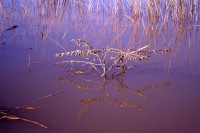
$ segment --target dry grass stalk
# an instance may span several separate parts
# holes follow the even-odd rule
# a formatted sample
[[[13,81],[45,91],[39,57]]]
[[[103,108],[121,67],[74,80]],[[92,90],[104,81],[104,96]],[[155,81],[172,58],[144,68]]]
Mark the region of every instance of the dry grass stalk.
[[[0,120],[6,119],[11,120],[19,120],[34,124],[41,127],[45,129],[49,128],[48,127],[38,122],[31,120],[20,117],[13,115],[10,114],[5,112],[6,111],[1,111],[0,109],[0,116],[1,114]]]
[[[69,21],[69,25],[73,22],[77,30],[83,32],[84,39],[90,36],[90,31],[96,30],[95,27],[94,20],[98,22],[102,22],[100,16],[103,15],[105,26],[102,26],[102,28],[105,33],[109,32],[112,34],[110,46],[117,43],[123,38],[118,38],[125,35],[128,33],[129,29],[133,28],[132,25],[126,23],[131,21],[140,23],[137,27],[141,27],[143,20],[145,27],[136,29],[134,24],[134,30],[137,29],[136,33],[138,36],[130,36],[130,42],[125,44],[136,44],[141,45],[137,42],[145,40],[147,41],[141,42],[150,45],[155,43],[156,39],[163,36],[163,31],[165,35],[173,36],[168,32],[167,28],[169,24],[171,24],[171,28],[175,30],[181,26],[181,30],[189,26],[194,24],[198,24],[199,8],[199,2],[196,0],[168,0],[164,1],[158,0],[147,0],[143,1],[141,0],[137,1],[125,0],[112,0],[108,1],[102,0],[83,0],[85,1],[75,0],[71,1],[67,0],[50,0],[42,1],[40,0],[36,2],[32,1],[23,0],[21,6],[17,8],[18,4],[14,4],[15,7],[13,11],[19,12],[20,16],[31,24],[34,33],[36,37],[42,33],[44,40],[48,36],[52,28],[55,27],[58,35],[61,31],[59,30],[62,24],[67,24],[63,21],[65,17]],[[2,13],[4,19],[5,17],[4,9],[11,18],[15,15],[8,11],[10,10],[6,11],[8,6],[4,5],[6,3],[1,1],[0,5]],[[102,35],[101,29],[99,31],[100,35],[97,35],[98,42],[100,45],[101,41],[107,39],[107,34]],[[124,25],[125,22],[128,26],[127,30],[119,34],[117,32],[113,33],[112,31],[117,31],[121,30],[119,25]],[[145,35],[140,38],[137,37],[141,34],[140,31],[145,31],[147,35]],[[108,24],[115,23],[112,30]],[[84,20],[90,21],[85,27]],[[158,36],[153,35],[155,32],[159,32]],[[33,21],[36,16],[38,21]],[[66,32],[63,35],[63,39],[66,35]],[[38,30],[34,30],[37,26]],[[164,42],[164,43],[168,44],[168,41]],[[80,25],[81,22],[84,25]],[[155,38],[151,38],[154,36]]]
[[[49,128],[47,126],[38,122],[24,118],[14,115],[13,114],[15,110],[30,110],[43,109],[43,107],[35,106],[29,106],[25,105],[23,106],[17,106],[13,108],[1,108],[0,106],[0,120],[6,119],[11,120],[19,120],[33,124],[34,124],[43,128],[45,129]],[[64,92],[64,90],[61,90],[61,91],[51,94],[35,100],[31,102],[37,102],[51,97],[59,94]]]

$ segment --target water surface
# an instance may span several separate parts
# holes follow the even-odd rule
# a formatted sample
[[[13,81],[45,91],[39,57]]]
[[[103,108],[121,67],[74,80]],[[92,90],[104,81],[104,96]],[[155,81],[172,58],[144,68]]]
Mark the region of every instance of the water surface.
[[[98,1],[94,2],[91,8],[89,2],[82,3],[79,1],[72,2],[68,1],[53,3],[44,2],[37,5],[37,3],[24,0],[23,3],[19,1],[13,3],[4,1],[0,3],[5,6],[1,10],[2,16],[1,20],[0,69],[0,110],[4,109],[13,115],[23,118],[38,122],[48,127],[48,130],[32,123],[19,120],[0,120],[0,132],[7,133],[17,132],[46,133],[64,133],[68,132],[73,133],[122,133],[120,132],[130,133],[134,132],[141,133],[186,133],[190,132],[195,133],[199,133],[200,113],[200,92],[199,87],[200,73],[200,64],[199,46],[200,42],[199,25],[199,9],[194,0],[194,14],[189,13],[187,2],[180,7],[176,7],[178,14],[171,4],[168,9],[163,8],[166,3],[162,2],[156,6],[149,6],[149,15],[145,10],[146,4],[137,2],[139,12],[144,14],[137,16],[131,9],[130,3],[124,3],[124,6],[114,7],[114,1],[102,3],[101,0],[98,9]],[[87,48],[75,46],[71,39],[80,39],[85,41],[94,47],[100,49],[108,47],[119,49],[138,49],[148,45],[150,46],[146,50],[152,50],[163,51],[167,49],[172,50],[169,52],[161,52],[151,54],[148,60],[132,60],[127,64],[134,67],[126,71],[126,73],[122,73],[115,67],[109,72],[107,77],[102,76],[89,65],[83,65],[80,63],[55,64],[59,62],[68,60],[84,60],[92,56],[71,56],[55,57],[56,53],[61,53],[74,50],[82,50]],[[15,108],[26,106],[35,107],[43,107],[42,109],[28,110]],[[5,31],[5,30],[15,25],[19,26],[15,29]],[[49,95],[51,96],[35,102],[33,101]],[[4,9],[7,13],[9,19],[5,17]],[[159,17],[159,12],[155,11],[162,11],[163,14]],[[101,66],[96,68],[102,72]],[[181,16],[181,11],[185,11],[183,16]],[[155,12],[151,12],[152,7]]]

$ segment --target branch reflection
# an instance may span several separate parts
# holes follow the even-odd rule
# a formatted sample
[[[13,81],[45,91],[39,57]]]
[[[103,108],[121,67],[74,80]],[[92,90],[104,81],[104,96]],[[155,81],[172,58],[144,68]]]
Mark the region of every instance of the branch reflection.
[[[169,87],[171,83],[167,81],[159,82],[153,84],[147,85],[137,88],[129,87],[132,85],[130,82],[125,81],[126,73],[122,72],[117,74],[113,73],[110,77],[107,76],[100,78],[98,74],[96,76],[94,73],[95,71],[88,69],[83,70],[76,68],[66,69],[66,68],[64,69],[67,73],[65,77],[57,77],[57,80],[68,83],[76,88],[95,92],[94,94],[93,94],[89,97],[80,99],[80,102],[83,106],[79,113],[77,115],[75,119],[75,123],[80,121],[85,117],[92,105],[102,103],[112,106],[118,107],[121,108],[131,108],[139,111],[143,111],[147,110],[147,107],[138,103],[133,100],[133,97],[139,97],[144,98],[148,97],[143,93],[146,91],[151,89],[158,88]]]

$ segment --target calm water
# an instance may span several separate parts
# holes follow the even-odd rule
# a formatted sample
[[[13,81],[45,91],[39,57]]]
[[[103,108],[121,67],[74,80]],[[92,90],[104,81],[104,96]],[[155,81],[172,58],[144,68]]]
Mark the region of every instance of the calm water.
[[[11,19],[1,18],[0,68],[0,110],[6,109],[12,115],[44,124],[49,129],[45,129],[32,123],[19,120],[0,120],[0,133],[10,133],[17,132],[24,133],[28,132],[33,133],[115,133],[182,133],[199,133],[200,129],[199,125],[200,121],[200,57],[199,10],[197,10],[197,15],[192,17],[190,22],[189,15],[185,21],[179,19],[174,23],[173,16],[169,18],[167,23],[167,15],[162,17],[157,21],[151,20],[144,11],[144,16],[136,19],[130,18],[129,10],[125,11],[121,6],[117,11],[117,16],[113,16],[115,9],[109,8],[110,3],[100,4],[100,12],[93,11],[96,6],[91,11],[80,3],[68,3],[64,7],[58,6],[57,12],[52,11],[56,7],[50,6],[50,12],[46,9],[48,5],[40,5],[37,9],[34,2],[26,2],[22,6],[19,0],[14,4],[3,2],[4,7]],[[107,78],[102,77],[94,70],[87,66],[83,66],[77,63],[71,64],[59,65],[55,64],[64,60],[78,60],[82,58],[76,56],[56,58],[54,54],[84,48],[75,46],[71,40],[80,38],[88,42],[93,46],[97,48],[104,48],[107,46],[116,48],[133,49],[137,49],[150,44],[150,50],[162,50],[170,47],[171,52],[164,54],[159,53],[152,54],[149,61],[132,61],[128,64],[135,67],[129,70],[124,74],[117,76],[111,76],[116,69],[112,70]],[[42,109],[27,110],[25,109],[15,109],[20,106],[43,107]],[[16,29],[4,31],[14,25],[19,25]],[[12,6],[19,6],[12,15]],[[46,96],[51,96],[35,102],[34,101]],[[26,15],[29,9],[32,15]],[[163,8],[163,14],[167,14]]]

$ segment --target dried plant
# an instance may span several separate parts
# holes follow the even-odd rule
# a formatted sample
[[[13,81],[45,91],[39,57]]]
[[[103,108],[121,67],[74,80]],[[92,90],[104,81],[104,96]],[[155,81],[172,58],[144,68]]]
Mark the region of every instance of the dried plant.
[[[56,63],[58,64],[69,63],[73,64],[74,63],[78,63],[84,65],[88,65],[92,67],[102,76],[107,76],[110,70],[118,71],[120,68],[121,72],[125,73],[127,69],[133,68],[133,66],[128,66],[128,63],[132,61],[139,61],[146,60],[148,61],[151,56],[151,54],[155,54],[160,53],[165,54],[171,51],[169,48],[164,50],[148,50],[149,46],[150,45],[147,45],[137,50],[120,48],[119,49],[115,48],[105,47],[107,48],[97,49],[90,45],[87,41],[80,39],[72,39],[72,41],[75,45],[79,46],[83,45],[82,46],[86,48],[86,50],[78,50],[61,53],[58,53],[54,56],[56,57],[71,56],[75,55],[76,56],[80,56],[84,59],[80,60],[75,60],[77,59],[71,60],[66,60]]]

